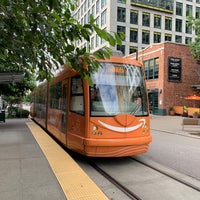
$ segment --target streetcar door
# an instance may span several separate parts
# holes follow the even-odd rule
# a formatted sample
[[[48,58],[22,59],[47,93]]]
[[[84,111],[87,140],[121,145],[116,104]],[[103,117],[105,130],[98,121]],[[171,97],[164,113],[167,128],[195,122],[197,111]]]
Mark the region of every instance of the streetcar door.
[[[149,92],[148,96],[150,108],[150,112],[153,114],[158,114],[158,91],[154,90],[156,91],[153,91]]]
[[[64,80],[62,83],[62,97],[61,108],[62,112],[61,121],[61,129],[62,133],[66,134],[67,122],[67,105],[68,103],[67,98],[68,84],[68,80]]]

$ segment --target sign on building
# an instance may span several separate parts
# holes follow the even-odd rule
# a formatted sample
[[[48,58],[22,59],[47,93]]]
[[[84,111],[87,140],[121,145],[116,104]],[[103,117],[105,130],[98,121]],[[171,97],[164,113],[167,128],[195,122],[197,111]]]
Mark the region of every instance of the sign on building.
[[[182,76],[182,65],[181,58],[171,57],[169,57],[168,60],[168,81],[175,82],[181,82],[182,78],[181,80],[182,77],[181,74]]]

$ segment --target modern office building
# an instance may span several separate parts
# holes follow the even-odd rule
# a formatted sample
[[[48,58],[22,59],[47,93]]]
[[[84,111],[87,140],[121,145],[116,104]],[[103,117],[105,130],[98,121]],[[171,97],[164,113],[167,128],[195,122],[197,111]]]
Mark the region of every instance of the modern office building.
[[[101,29],[105,29],[110,32],[123,32],[125,36],[122,46],[116,46],[111,48],[114,50],[121,50],[125,55],[129,55],[137,50],[141,50],[150,44],[168,41],[181,44],[186,44],[190,41],[194,41],[195,33],[191,26],[187,24],[187,17],[191,14],[198,19],[200,15],[200,0],[126,0],[126,3],[122,0],[78,0],[78,7],[74,14],[81,24],[85,24],[88,22],[90,14],[93,14],[97,23]],[[91,52],[107,44],[94,33],[91,36]],[[89,45],[85,42],[80,42],[79,45]]]

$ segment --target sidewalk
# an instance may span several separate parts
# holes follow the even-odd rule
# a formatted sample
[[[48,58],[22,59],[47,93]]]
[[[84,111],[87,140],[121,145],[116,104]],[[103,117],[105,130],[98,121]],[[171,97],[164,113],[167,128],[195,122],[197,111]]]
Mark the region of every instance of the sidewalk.
[[[66,200],[65,196],[62,190],[45,157],[39,146],[26,124],[27,123],[32,121],[28,119],[9,119],[4,123],[0,123],[0,187],[0,199],[3,200]]]
[[[199,138],[200,140],[200,135],[198,136],[191,134],[192,133],[200,133],[200,126],[185,126],[183,131],[182,129],[182,121],[183,117],[181,116],[166,116],[152,115],[150,116],[151,128],[153,130],[158,130],[175,134],[179,134],[192,137]]]

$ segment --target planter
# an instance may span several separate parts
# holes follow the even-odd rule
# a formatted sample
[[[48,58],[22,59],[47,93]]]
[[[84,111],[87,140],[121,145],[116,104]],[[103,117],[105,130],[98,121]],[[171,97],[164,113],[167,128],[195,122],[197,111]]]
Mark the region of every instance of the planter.
[[[197,113],[193,113],[193,118],[198,118],[199,116],[199,114]]]
[[[169,114],[170,116],[174,116],[175,115],[175,111],[173,110],[169,110]]]
[[[184,117],[188,117],[188,113],[187,112],[183,112],[182,116]]]

